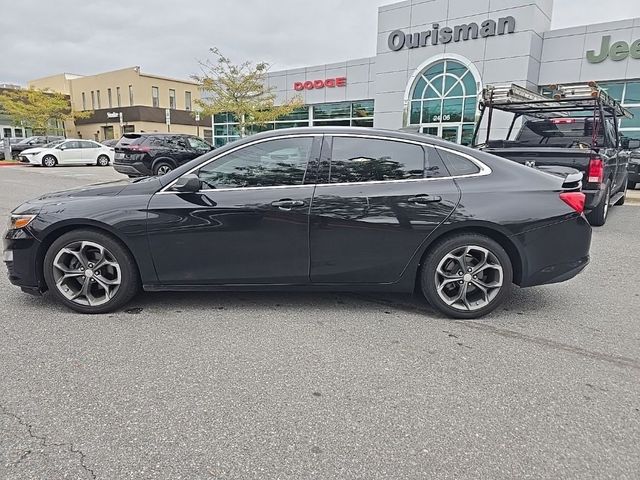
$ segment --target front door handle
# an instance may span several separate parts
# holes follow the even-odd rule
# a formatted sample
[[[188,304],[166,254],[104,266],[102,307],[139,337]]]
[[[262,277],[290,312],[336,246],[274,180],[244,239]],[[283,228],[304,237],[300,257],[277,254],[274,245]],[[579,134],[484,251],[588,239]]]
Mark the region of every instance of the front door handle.
[[[440,202],[443,199],[439,196],[435,195],[416,195],[418,196],[410,197],[408,198],[408,202],[412,203],[421,204]]]
[[[305,205],[304,201],[288,199],[280,199],[282,200],[272,202],[271,205],[274,207],[276,207],[284,210],[288,210],[294,207],[300,207]]]

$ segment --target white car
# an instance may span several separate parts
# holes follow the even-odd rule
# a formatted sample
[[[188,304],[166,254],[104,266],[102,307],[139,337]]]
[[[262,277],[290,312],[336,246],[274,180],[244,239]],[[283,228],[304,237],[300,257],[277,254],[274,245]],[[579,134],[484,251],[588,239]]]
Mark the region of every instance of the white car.
[[[115,152],[113,148],[105,146],[95,141],[78,139],[68,139],[66,140],[53,142],[41,147],[26,149],[20,153],[19,158],[21,162],[48,167],[53,167],[57,165],[74,165],[89,164],[93,165],[106,166],[113,162]]]

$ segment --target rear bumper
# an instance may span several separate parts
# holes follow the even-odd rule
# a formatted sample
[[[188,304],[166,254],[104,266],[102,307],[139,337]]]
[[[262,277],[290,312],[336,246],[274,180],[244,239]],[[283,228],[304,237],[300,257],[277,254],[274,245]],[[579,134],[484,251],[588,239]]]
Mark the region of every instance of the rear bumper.
[[[151,170],[145,166],[142,162],[128,163],[122,163],[114,162],[113,166],[116,171],[120,173],[132,176],[148,176],[152,175]]]
[[[573,215],[568,219],[552,225],[527,232],[511,237],[514,241],[518,243],[522,251],[526,252],[526,256],[523,260],[523,268],[520,286],[524,287],[562,282],[571,279],[583,270],[588,264],[590,260],[589,252],[591,243],[592,229],[585,217],[581,215]]]

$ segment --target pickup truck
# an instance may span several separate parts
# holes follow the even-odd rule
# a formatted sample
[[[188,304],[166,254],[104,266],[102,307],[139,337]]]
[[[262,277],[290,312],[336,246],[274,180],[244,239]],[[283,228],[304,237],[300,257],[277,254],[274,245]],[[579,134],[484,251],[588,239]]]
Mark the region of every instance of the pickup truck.
[[[585,214],[592,226],[604,226],[611,205],[621,205],[625,203],[628,174],[627,167],[630,151],[622,148],[617,126],[619,117],[632,115],[598,87],[594,82],[571,90],[559,89],[560,94],[550,98],[514,85],[506,87],[490,87],[484,91],[481,103],[481,116],[486,109],[490,111],[485,143],[476,143],[478,129],[474,135],[474,147],[525,165],[542,169],[573,168],[582,174],[582,190],[585,195]],[[515,114],[505,140],[490,140],[491,119],[494,109]],[[521,126],[513,138],[509,140],[517,119],[521,119]]]
[[[570,167],[583,173],[582,190],[586,197],[585,202],[586,215],[590,223],[597,226],[604,225],[610,204],[620,205],[624,204],[627,186],[627,168],[628,158],[619,147],[615,139],[612,125],[606,120],[604,130],[596,120],[596,146],[592,148],[594,122],[592,118],[562,118],[525,120],[513,141],[490,141],[483,147],[484,151],[533,167],[554,166]]]

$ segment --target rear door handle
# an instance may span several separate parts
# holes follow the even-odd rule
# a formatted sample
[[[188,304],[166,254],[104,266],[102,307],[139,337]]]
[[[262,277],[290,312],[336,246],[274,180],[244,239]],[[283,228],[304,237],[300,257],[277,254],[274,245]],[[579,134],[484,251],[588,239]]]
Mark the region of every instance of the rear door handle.
[[[294,207],[300,207],[305,205],[304,201],[288,199],[280,199],[282,200],[272,202],[271,205],[278,208],[286,210],[290,209]]]
[[[418,196],[410,197],[408,198],[408,202],[412,203],[421,204],[440,202],[443,199],[439,196],[435,195],[416,195]]]

